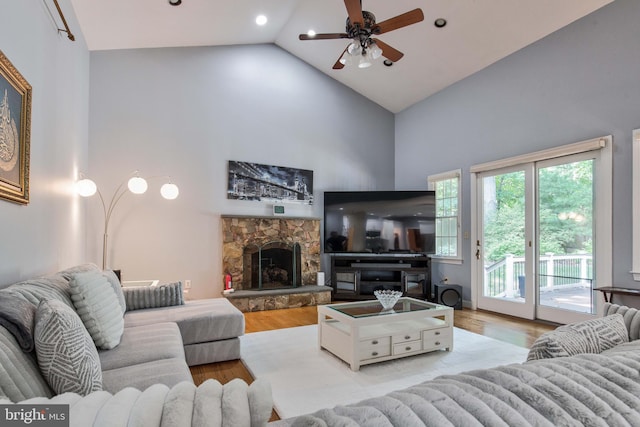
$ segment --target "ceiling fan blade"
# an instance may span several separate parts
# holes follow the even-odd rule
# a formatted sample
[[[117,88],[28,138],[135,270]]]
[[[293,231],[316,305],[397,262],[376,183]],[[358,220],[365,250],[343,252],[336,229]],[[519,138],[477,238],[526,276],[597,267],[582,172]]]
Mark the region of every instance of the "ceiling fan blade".
[[[347,46],[339,57],[335,64],[334,64],[332,68],[335,70],[339,70],[343,68],[344,68],[345,64],[341,63],[340,61],[346,52],[347,52],[348,46]]]
[[[313,40],[332,39],[336,39],[349,38],[348,34],[344,33],[320,33],[322,34],[317,34],[313,36],[309,36],[308,34],[300,34],[299,36],[299,40]]]
[[[364,22],[362,10],[361,1],[359,0],[344,0],[345,5],[348,13],[349,19],[352,25],[359,24],[361,28],[364,26]]]
[[[382,51],[382,55],[393,62],[399,61],[404,55],[403,53],[383,42],[377,39],[373,39],[378,46]]]
[[[421,9],[418,8],[384,21],[377,24],[376,28],[373,32],[376,34],[381,34],[404,27],[410,25],[420,22],[424,20],[424,15]]]

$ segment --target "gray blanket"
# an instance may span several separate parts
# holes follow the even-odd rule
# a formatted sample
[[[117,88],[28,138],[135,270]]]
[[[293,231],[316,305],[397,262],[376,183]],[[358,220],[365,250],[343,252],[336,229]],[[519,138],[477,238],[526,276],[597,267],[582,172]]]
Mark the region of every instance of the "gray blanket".
[[[272,413],[271,385],[266,381],[257,378],[250,386],[240,379],[235,379],[223,385],[217,381],[210,379],[197,386],[185,381],[170,388],[161,384],[155,384],[143,391],[132,388],[126,388],[113,395],[105,391],[96,391],[84,397],[74,393],[66,393],[50,398],[34,398],[19,402],[21,405],[37,405],[60,404],[69,405],[69,427],[105,426],[119,427],[261,427],[266,425]],[[0,404],[10,404],[9,400],[0,398]],[[29,406],[22,407],[26,412]]]
[[[443,376],[406,389],[346,406],[340,406],[281,422],[295,426],[432,426],[436,427],[457,426],[640,426],[640,355],[636,351],[612,355],[588,354],[509,365],[491,369],[477,370],[455,375]]]

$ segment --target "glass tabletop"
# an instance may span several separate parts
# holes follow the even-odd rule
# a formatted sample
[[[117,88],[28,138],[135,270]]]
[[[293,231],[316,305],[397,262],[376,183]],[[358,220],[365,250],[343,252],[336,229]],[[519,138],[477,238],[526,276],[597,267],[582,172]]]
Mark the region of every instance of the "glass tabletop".
[[[437,309],[439,306],[435,304],[410,298],[404,297],[399,299],[392,309],[385,310],[378,300],[372,300],[359,302],[336,304],[327,306],[327,307],[339,312],[355,318],[370,317],[374,316],[387,315],[395,313],[403,313]]]

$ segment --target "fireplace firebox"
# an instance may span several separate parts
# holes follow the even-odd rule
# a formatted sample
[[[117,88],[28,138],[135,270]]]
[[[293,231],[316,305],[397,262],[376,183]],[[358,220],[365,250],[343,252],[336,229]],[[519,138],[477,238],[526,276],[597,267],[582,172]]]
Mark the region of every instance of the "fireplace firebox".
[[[290,288],[300,287],[302,283],[301,246],[297,243],[292,244],[280,241],[273,241],[261,245],[251,244],[244,247],[243,254],[243,289],[258,290]]]

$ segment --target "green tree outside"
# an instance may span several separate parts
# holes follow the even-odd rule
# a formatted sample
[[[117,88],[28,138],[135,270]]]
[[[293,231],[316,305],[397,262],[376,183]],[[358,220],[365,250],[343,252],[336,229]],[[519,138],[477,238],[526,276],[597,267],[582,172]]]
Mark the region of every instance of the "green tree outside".
[[[538,176],[539,253],[552,253],[559,255],[592,253],[593,201],[593,160],[588,160],[539,169]],[[493,262],[497,262],[509,254],[516,256],[524,256],[525,246],[525,233],[524,214],[525,202],[524,173],[519,171],[485,179],[485,260]]]

